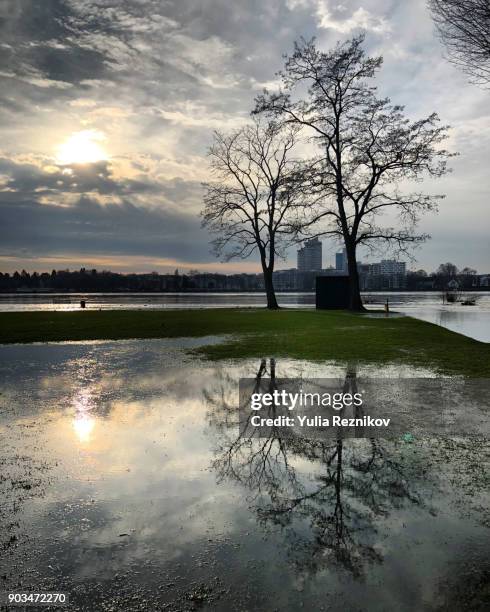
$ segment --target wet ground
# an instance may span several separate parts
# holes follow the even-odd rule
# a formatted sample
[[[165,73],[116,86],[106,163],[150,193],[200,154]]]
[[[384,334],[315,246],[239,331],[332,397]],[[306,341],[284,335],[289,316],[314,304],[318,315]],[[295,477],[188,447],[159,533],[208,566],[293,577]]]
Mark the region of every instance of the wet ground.
[[[82,298],[86,303],[86,310],[103,309],[186,309],[248,307],[265,307],[265,294],[244,292],[234,293],[190,293],[62,293],[58,294],[44,293],[22,293],[0,294],[0,312],[11,311],[62,311],[79,310]],[[475,300],[475,306],[465,306],[460,303],[442,304],[442,293],[434,291],[422,292],[379,292],[363,293],[363,299],[367,308],[377,310],[383,307],[388,300],[391,311],[398,311],[413,317],[434,323],[456,332],[484,342],[490,342],[490,292],[465,292],[458,298],[461,300],[471,298]],[[278,292],[277,296],[280,307],[293,308],[315,308],[315,296],[313,292],[284,293]]]
[[[0,347],[0,591],[67,591],[71,610],[407,610],[487,610],[490,561],[488,499],[489,443],[483,438],[417,438],[407,441],[372,440],[240,439],[236,423],[238,377],[256,375],[261,365],[251,359],[238,365],[202,363],[182,350],[214,339],[70,343]],[[276,376],[341,377],[346,371],[342,365],[278,361]],[[387,368],[382,376],[432,376],[431,371]],[[357,375],[380,375],[375,369],[364,368]]]

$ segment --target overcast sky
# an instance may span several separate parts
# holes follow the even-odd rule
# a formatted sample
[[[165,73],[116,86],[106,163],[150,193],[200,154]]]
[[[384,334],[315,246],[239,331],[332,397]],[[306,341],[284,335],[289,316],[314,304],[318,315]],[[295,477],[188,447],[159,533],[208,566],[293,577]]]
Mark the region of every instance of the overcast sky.
[[[412,119],[437,111],[443,122],[452,126],[449,148],[461,154],[450,162],[454,173],[425,187],[430,191],[447,194],[438,214],[427,217],[420,227],[433,238],[417,252],[417,266],[431,270],[444,260],[490,272],[489,208],[490,168],[490,92],[473,85],[445,59],[423,0],[140,0],[0,0],[0,271],[94,267],[125,271],[162,271],[195,268],[211,271],[259,271],[255,261],[220,264],[210,253],[208,234],[200,228],[201,181],[209,179],[206,154],[214,128],[231,129],[247,121],[255,96],[271,82],[297,38],[316,36],[320,48],[326,49],[362,30],[367,31],[366,46],[370,54],[383,54],[385,62],[378,79],[380,93],[403,105]],[[324,266],[332,264],[335,245],[324,242]],[[296,265],[293,252],[290,259],[277,267]]]

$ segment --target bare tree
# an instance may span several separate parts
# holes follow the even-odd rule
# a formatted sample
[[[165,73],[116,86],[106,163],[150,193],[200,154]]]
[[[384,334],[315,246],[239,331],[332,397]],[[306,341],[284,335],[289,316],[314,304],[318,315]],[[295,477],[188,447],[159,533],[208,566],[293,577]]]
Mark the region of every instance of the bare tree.
[[[291,227],[295,210],[302,206],[302,194],[294,177],[298,174],[296,164],[291,157],[298,129],[293,126],[281,127],[272,122],[265,125],[256,120],[253,124],[237,130],[228,135],[216,131],[214,137],[214,143],[210,149],[211,166],[215,181],[205,184],[204,209],[202,213],[203,226],[207,227],[215,237],[213,241],[215,253],[227,260],[234,258],[246,258],[258,250],[263,273],[268,309],[277,309],[278,305],[273,284],[273,274],[276,258],[281,255],[291,235]]]
[[[464,70],[476,83],[485,84],[490,84],[490,0],[429,0],[428,4],[439,35],[447,51],[449,60]]]
[[[292,55],[287,57],[284,71],[280,73],[283,88],[278,92],[266,92],[257,98],[255,113],[265,113],[282,122],[308,128],[321,153],[311,166],[307,178],[311,192],[321,197],[311,209],[308,225],[323,223],[315,234],[336,236],[345,243],[350,281],[350,309],[362,310],[356,254],[358,245],[373,245],[381,241],[404,251],[410,245],[425,240],[428,236],[415,234],[414,230],[421,213],[435,209],[437,200],[442,197],[417,192],[402,194],[398,185],[409,180],[419,180],[423,174],[439,177],[447,171],[446,158],[451,154],[437,146],[446,138],[446,127],[439,125],[436,113],[417,121],[409,121],[403,114],[403,107],[391,105],[389,99],[377,99],[376,90],[369,82],[376,74],[382,63],[382,57],[366,58],[362,48],[363,36],[359,36],[325,53],[316,48],[314,40],[297,43]],[[379,220],[382,213],[390,210],[398,214],[398,228],[380,225]]]
[[[452,263],[448,262],[446,263],[440,264],[437,270],[436,274],[443,277],[449,279],[454,278],[458,275],[459,271],[456,265]]]

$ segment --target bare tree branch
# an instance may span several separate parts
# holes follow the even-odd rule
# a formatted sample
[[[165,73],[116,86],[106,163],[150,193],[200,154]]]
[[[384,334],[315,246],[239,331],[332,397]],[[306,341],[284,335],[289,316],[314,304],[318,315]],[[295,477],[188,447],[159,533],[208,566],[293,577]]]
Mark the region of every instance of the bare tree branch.
[[[435,23],[438,34],[447,51],[448,59],[468,74],[474,82],[486,85],[490,84],[490,0],[429,0],[428,5]]]

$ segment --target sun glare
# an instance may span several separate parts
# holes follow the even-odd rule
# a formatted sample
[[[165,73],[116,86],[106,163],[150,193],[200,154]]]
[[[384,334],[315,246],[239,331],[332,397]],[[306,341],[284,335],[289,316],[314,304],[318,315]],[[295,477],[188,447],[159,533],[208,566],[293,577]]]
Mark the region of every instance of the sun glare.
[[[96,423],[95,419],[91,414],[91,409],[94,405],[91,389],[81,388],[74,399],[75,415],[72,424],[78,440],[82,443],[89,443],[91,439],[91,435]]]
[[[108,159],[107,153],[100,143],[105,140],[104,134],[96,130],[86,130],[73,133],[63,144],[58,147],[57,156],[57,162],[62,165],[94,163],[100,161]]]
[[[78,414],[73,420],[72,424],[76,434],[78,438],[81,443],[88,443],[91,438],[91,434],[95,426],[95,419],[85,414]]]

